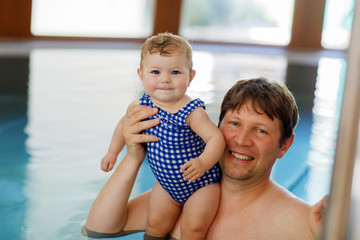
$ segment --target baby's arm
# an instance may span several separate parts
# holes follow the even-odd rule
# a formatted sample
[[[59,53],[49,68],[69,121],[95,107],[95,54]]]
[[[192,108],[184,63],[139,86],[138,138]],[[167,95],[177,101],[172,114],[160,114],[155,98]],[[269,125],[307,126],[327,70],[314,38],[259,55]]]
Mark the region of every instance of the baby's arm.
[[[122,131],[122,118],[118,123],[114,131],[109,148],[107,154],[102,158],[101,163],[101,169],[106,172],[111,171],[113,168],[116,162],[118,155],[123,148],[125,144],[125,140]]]
[[[183,175],[185,180],[194,181],[201,176],[218,162],[223,153],[225,146],[225,141],[222,133],[217,127],[210,119],[206,113],[202,108],[197,108],[190,114],[189,114],[186,120],[187,123],[194,132],[203,139],[206,144],[206,146],[202,154],[198,158],[192,159],[186,163],[181,167],[181,171],[185,173]]]
[[[118,155],[123,148],[125,144],[125,140],[123,135],[122,126],[123,117],[118,123],[114,131],[108,151],[106,155],[102,158],[101,163],[101,169],[106,172],[107,172],[112,170],[116,162]],[[139,100],[132,102],[129,106],[129,107],[133,105],[139,104]]]

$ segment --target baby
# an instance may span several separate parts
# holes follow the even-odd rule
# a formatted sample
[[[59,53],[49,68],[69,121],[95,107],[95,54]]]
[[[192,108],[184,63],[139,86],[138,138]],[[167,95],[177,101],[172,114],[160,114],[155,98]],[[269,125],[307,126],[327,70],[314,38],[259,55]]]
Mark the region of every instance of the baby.
[[[206,234],[217,212],[220,198],[220,171],[218,163],[223,151],[218,150],[225,147],[225,142],[221,131],[213,124],[204,110],[205,108],[204,102],[199,99],[192,99],[185,93],[196,72],[192,68],[192,50],[189,42],[179,36],[168,33],[161,33],[147,39],[141,47],[141,56],[140,67],[137,71],[146,92],[140,99],[130,104],[146,105],[158,109],[158,114],[150,118],[160,118],[160,124],[155,127],[145,130],[144,134],[156,135],[160,141],[147,143],[146,147],[150,166],[157,180],[153,188],[150,199],[145,238],[158,237],[165,239],[178,221],[181,212],[182,212],[180,221],[181,239],[205,239]],[[122,121],[120,120],[114,132],[108,152],[101,161],[101,168],[105,171],[110,171],[115,164],[119,153],[124,146],[125,142],[122,132]]]

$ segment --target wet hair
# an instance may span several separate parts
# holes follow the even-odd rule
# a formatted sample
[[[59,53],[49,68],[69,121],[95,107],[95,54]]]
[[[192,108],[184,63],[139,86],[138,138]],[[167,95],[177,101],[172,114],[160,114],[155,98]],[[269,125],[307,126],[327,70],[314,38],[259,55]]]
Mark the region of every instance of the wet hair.
[[[167,32],[163,33],[160,33],[149,38],[145,40],[141,47],[141,55],[140,68],[144,67],[143,66],[143,60],[145,55],[148,54],[158,53],[163,56],[171,56],[174,52],[179,51],[184,51],[188,60],[190,69],[191,70],[193,66],[192,57],[192,49],[190,43],[185,39],[177,35],[172,34]]]
[[[272,120],[277,117],[281,123],[280,127],[281,131],[280,147],[284,144],[285,140],[292,136],[294,130],[298,122],[299,118],[297,105],[294,97],[287,87],[283,84],[260,77],[255,79],[241,80],[236,83],[226,94],[224,97],[221,107],[219,119],[219,126],[227,111],[239,110],[246,101],[251,101],[254,111],[260,114],[263,112]]]

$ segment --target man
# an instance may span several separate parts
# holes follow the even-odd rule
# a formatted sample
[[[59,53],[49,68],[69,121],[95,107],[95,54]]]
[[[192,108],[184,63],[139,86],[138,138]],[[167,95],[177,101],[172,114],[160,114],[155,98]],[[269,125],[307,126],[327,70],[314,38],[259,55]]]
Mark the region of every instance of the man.
[[[226,148],[220,162],[222,170],[221,191],[221,200],[219,209],[215,219],[208,232],[207,239],[306,239],[313,239],[321,233],[322,215],[321,216],[322,202],[312,208],[270,179],[271,170],[277,158],[281,158],[291,146],[294,140],[293,131],[298,121],[298,110],[293,96],[285,86],[260,78],[237,82],[227,93],[222,103],[219,121],[219,127],[223,134],[226,142]],[[92,206],[84,232],[90,236],[106,237],[119,236],[137,231],[145,230],[149,195],[149,191],[129,201],[128,201],[133,184],[145,154],[145,150],[140,143],[158,140],[153,136],[139,134],[142,130],[157,125],[159,120],[141,121],[156,113],[157,109],[146,108],[134,108],[129,110],[122,123],[128,152],[124,159],[104,187]],[[177,225],[170,235],[176,239],[180,239],[179,227]],[[115,233],[106,235],[99,233]]]

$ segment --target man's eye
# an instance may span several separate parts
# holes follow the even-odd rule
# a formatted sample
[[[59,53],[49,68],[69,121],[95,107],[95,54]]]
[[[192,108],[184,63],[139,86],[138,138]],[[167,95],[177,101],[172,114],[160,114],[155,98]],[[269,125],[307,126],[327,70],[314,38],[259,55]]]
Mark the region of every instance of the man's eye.
[[[180,74],[180,71],[176,70],[175,70],[171,72],[173,73],[171,74],[175,75]]]
[[[257,129],[257,132],[260,133],[267,133],[265,130],[261,129]]]
[[[150,72],[153,74],[157,74],[161,73],[157,70],[154,70]]]
[[[231,125],[236,126],[238,126],[238,123],[236,122],[231,122]]]

